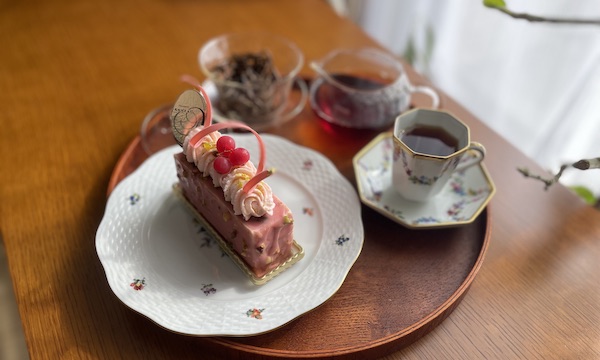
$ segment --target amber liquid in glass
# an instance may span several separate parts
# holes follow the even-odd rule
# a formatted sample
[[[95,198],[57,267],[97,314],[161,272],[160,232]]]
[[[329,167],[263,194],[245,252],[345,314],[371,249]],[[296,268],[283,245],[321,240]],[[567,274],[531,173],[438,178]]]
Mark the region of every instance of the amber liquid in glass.
[[[360,94],[350,95],[343,90],[338,88],[333,85],[326,82],[322,86],[320,94],[327,94],[327,96],[318,96],[316,100],[321,109],[330,116],[333,116],[332,109],[336,103],[341,103],[352,110],[354,101],[353,96],[360,96]],[[340,83],[351,88],[359,91],[380,89],[388,85],[380,79],[373,79],[369,77],[344,74],[334,74],[330,76]]]

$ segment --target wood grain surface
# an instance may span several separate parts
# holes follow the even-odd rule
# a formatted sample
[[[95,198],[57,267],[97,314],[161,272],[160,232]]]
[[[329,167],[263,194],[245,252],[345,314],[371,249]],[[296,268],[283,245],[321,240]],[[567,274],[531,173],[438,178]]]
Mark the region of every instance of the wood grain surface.
[[[279,33],[297,43],[307,60],[318,59],[337,47],[378,46],[353,23],[335,15],[323,0],[287,1],[215,1],[161,0],[137,1],[33,1],[0,1],[0,44],[2,52],[0,71],[1,140],[0,203],[0,226],[31,359],[183,359],[244,358],[234,352],[220,353],[221,346],[199,338],[186,337],[161,329],[122,305],[109,288],[94,247],[95,232],[102,217],[111,173],[120,156],[138,133],[141,121],[149,110],[174,100],[186,86],[177,80],[185,72],[201,77],[196,61],[197,50],[207,39],[226,32],[264,30]],[[538,182],[523,179],[514,168],[524,165],[539,173],[543,170],[444,93],[441,104],[471,126],[473,139],[484,143],[489,154],[485,162],[498,189],[491,205],[492,238],[486,258],[467,295],[449,317],[426,336],[397,352],[381,350],[386,359],[449,359],[600,358],[600,286],[595,278],[600,271],[600,212],[585,205],[565,187],[557,186],[545,192]],[[354,178],[350,155],[374,134],[337,139],[319,127],[299,123],[271,131],[325,153],[348,179]],[[383,228],[388,224],[370,212],[363,213],[367,224]],[[412,82],[427,84],[426,80],[407,67]],[[349,315],[359,320],[358,309],[349,308]],[[311,76],[311,70],[305,65],[302,75]]]

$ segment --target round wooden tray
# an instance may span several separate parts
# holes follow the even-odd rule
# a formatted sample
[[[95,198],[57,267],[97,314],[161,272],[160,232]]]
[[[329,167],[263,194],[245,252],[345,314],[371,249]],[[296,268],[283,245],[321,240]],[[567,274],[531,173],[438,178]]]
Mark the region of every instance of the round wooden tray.
[[[399,349],[421,338],[443,321],[456,307],[465,295],[481,266],[490,241],[490,216],[487,208],[473,223],[456,228],[429,230],[409,230],[364,206],[362,210],[365,233],[364,249],[344,283],[336,294],[321,306],[280,328],[265,334],[248,337],[215,337],[198,339],[216,355],[230,358],[352,358],[369,359],[381,357]],[[283,126],[268,131],[324,153],[335,163],[342,174],[355,184],[351,159],[377,132],[343,132],[322,123],[308,108],[298,116]],[[139,136],[132,141],[119,160],[113,172],[108,189],[108,193],[125,177],[137,168],[148,156]],[[160,132],[150,132],[154,146],[161,148],[175,143],[171,137]],[[158,122],[166,121],[167,106],[152,114]]]

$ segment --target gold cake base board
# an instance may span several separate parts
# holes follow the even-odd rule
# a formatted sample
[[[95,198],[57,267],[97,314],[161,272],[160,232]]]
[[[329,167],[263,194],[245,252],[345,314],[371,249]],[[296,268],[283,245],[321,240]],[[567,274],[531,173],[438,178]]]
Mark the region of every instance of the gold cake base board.
[[[254,285],[263,285],[300,260],[304,257],[304,250],[294,239],[292,246],[292,256],[286,261],[268,273],[261,277],[258,277],[250,270],[245,262],[233,248],[230,243],[226,241],[214,228],[194,207],[188,200],[183,193],[178,183],[173,185],[173,191],[183,202],[201,224],[217,241],[221,249],[233,259],[236,264],[248,277]]]

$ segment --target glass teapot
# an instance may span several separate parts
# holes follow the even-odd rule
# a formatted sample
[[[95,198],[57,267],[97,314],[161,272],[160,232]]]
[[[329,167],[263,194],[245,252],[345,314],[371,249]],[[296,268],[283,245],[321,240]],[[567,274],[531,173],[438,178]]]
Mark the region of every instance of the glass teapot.
[[[428,95],[432,101],[431,108],[437,108],[439,104],[439,96],[432,88],[425,86],[416,86],[411,84],[399,60],[389,53],[373,48],[341,49],[333,51],[320,60],[311,62],[310,66],[319,75],[311,85],[309,97],[311,106],[320,117],[331,123],[345,127],[367,129],[378,129],[391,126],[397,116],[410,108],[411,93],[420,92]]]

